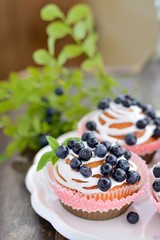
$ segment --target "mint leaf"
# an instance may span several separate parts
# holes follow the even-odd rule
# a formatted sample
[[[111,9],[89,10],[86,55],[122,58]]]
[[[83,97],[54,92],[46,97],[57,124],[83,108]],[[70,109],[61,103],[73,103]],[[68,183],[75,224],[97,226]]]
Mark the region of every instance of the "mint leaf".
[[[55,164],[58,160],[58,156],[57,158],[56,153],[55,151],[52,151],[52,164],[55,165]]]
[[[82,53],[82,49],[81,47],[76,45],[77,44],[69,44],[63,48],[58,57],[58,62],[61,66],[62,65],[69,59],[74,58],[81,55]]]
[[[73,33],[75,37],[76,38],[82,40],[80,39],[84,39],[87,33],[86,24],[84,21],[80,21],[82,22],[78,22],[78,23],[74,25],[73,29]]]
[[[57,39],[62,38],[69,34],[70,32],[70,27],[65,24],[65,23],[58,21],[51,23],[48,25],[46,30],[48,35],[51,37],[52,37],[56,40]]]
[[[73,24],[88,16],[90,14],[90,10],[88,5],[81,3],[83,4],[77,4],[72,7],[69,11],[67,15],[66,23],[67,22],[69,24]]]
[[[62,145],[67,146],[68,141],[71,140],[76,140],[78,142],[82,141],[81,140],[81,138],[75,137],[76,138],[72,137],[74,138],[70,137],[72,138],[67,138],[62,144]]]
[[[44,153],[38,163],[37,167],[37,171],[41,170],[50,160],[51,162],[52,156],[52,152],[53,151]]]
[[[52,60],[50,56],[46,50],[44,49],[38,49],[40,50],[36,50],[33,55],[33,57],[34,61],[38,64],[43,64],[41,65],[45,64],[44,65],[50,64],[51,60]]]
[[[53,4],[49,4],[47,5],[41,9],[40,14],[42,19],[46,21],[51,21],[57,18],[62,18],[60,19],[64,18],[64,14],[63,13],[57,5]]]
[[[51,149],[56,150],[58,148],[59,144],[56,139],[50,136],[48,136],[46,137],[48,142],[49,142],[49,145],[53,148]]]

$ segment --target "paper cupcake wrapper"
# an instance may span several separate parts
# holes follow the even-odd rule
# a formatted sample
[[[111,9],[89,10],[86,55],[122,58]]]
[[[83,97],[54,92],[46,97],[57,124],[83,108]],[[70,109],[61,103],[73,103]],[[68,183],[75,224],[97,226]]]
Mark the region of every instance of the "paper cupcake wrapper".
[[[137,166],[141,176],[141,186],[142,187],[138,186],[138,190],[136,185],[130,185],[130,187],[118,188],[118,190],[114,191],[114,199],[110,200],[105,200],[105,193],[93,194],[83,194],[73,190],[68,189],[64,187],[55,181],[51,180],[50,178],[50,183],[56,194],[60,200],[60,201],[66,205],[70,206],[74,209],[83,209],[83,211],[92,212],[99,211],[101,212],[106,211],[106,212],[110,210],[111,209],[121,209],[124,205],[128,205],[130,204],[143,194],[146,184],[148,180],[148,169],[145,163],[140,157],[133,153],[132,154],[132,160]],[[127,197],[123,197],[126,196],[127,194]]]

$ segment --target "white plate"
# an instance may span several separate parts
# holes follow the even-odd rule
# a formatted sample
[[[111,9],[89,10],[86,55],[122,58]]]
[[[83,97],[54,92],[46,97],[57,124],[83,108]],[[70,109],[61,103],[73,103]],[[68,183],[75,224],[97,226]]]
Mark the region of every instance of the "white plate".
[[[99,221],[92,221],[79,218],[71,214],[64,209],[61,205],[54,192],[51,188],[46,178],[43,170],[36,172],[37,163],[43,153],[48,151],[51,147],[46,146],[37,153],[34,160],[34,164],[32,166],[29,170],[26,177],[26,185],[31,194],[31,203],[34,210],[42,217],[51,223],[54,228],[61,234],[67,238],[71,240],[129,240],[160,240],[160,215],[157,213],[155,208],[148,198],[146,194],[140,198],[122,215],[116,218],[111,220]],[[140,218],[139,222],[137,224],[133,225],[127,222],[126,217],[127,213],[131,211],[135,211],[139,214]],[[77,136],[76,132],[71,132],[60,137],[58,142],[62,142],[65,137],[73,136]]]

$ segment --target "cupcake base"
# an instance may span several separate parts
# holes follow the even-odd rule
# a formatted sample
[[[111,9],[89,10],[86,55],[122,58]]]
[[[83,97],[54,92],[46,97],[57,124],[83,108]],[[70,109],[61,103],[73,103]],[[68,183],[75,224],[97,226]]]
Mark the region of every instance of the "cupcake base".
[[[132,203],[124,205],[121,209],[117,210],[119,209],[111,209],[107,212],[102,212],[98,211],[92,212],[82,211],[81,209],[77,210],[78,209],[73,209],[72,207],[65,204],[60,201],[62,205],[67,211],[76,216],[84,219],[91,220],[107,220],[115,218],[123,214],[129,207]]]

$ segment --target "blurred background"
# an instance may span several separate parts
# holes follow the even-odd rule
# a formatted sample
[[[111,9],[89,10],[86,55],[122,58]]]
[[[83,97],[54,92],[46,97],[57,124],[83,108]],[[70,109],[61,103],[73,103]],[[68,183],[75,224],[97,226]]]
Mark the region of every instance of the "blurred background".
[[[41,8],[48,3],[56,3],[66,12],[73,5],[79,2],[84,2],[89,4],[93,11],[95,19],[95,26],[99,34],[99,47],[105,60],[106,66],[116,68],[122,67],[140,68],[152,53],[155,47],[158,29],[158,24],[156,18],[156,13],[153,0],[101,0],[97,1],[89,0],[85,1],[73,0],[52,0],[54,1],[44,0],[25,1],[19,0],[0,0],[0,51],[1,55],[0,60],[0,79],[6,79],[10,71],[20,71],[30,65],[34,65],[32,54],[35,49],[46,47],[46,40],[45,27],[46,23],[41,20],[39,14]],[[62,42],[57,45],[58,50],[64,42]],[[78,65],[78,61],[73,63]]]

